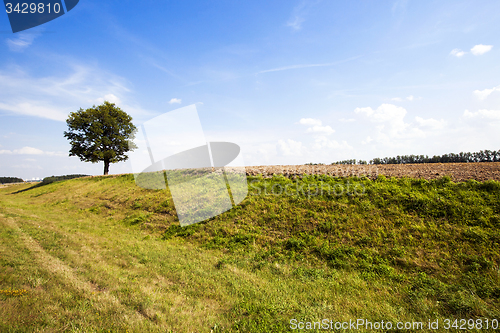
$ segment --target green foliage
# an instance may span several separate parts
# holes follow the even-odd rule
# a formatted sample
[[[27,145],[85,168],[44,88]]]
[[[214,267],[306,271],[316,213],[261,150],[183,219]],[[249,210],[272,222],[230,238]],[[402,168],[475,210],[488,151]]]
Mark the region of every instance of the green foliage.
[[[14,183],[20,183],[24,182],[23,179],[22,179],[15,177],[0,177],[0,182],[1,184]]]
[[[104,161],[104,175],[108,174],[109,168],[109,164],[127,160],[128,156],[125,154],[131,149],[131,144],[128,140],[133,139],[136,127],[132,123],[132,118],[126,113],[112,103],[105,101],[104,104],[83,110],[71,113],[66,121],[68,126],[68,131],[64,132],[64,136],[69,140],[71,145],[70,156],[78,156],[82,161],[96,163],[100,161]]]

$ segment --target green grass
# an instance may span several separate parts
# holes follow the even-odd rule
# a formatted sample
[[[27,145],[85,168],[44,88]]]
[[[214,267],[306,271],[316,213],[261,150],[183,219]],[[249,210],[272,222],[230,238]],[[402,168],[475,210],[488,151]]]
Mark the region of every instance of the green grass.
[[[433,181],[406,178],[400,179],[336,178],[324,176],[308,176],[294,180],[279,176],[268,179],[249,177],[249,195],[239,206],[206,222],[180,228],[169,190],[146,190],[135,186],[132,175],[67,180],[42,186],[18,185],[0,189],[0,332],[271,332],[290,331],[290,319],[312,322],[327,318],[337,322],[362,318],[373,321],[423,321],[451,318],[500,318],[500,183],[492,181],[454,183],[446,177]]]

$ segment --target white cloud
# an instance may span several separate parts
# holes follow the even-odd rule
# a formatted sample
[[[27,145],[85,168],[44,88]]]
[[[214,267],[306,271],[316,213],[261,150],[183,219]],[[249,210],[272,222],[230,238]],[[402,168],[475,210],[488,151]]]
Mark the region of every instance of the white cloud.
[[[58,156],[67,156],[67,154],[62,152],[55,152],[47,151],[45,152],[37,148],[29,147],[30,146],[26,146],[20,149],[10,150],[0,150],[0,154],[15,155],[39,155]]]
[[[449,53],[452,55],[457,57],[461,57],[467,53],[457,48],[455,49],[454,49]]]
[[[307,129],[307,133],[323,133],[327,135],[329,135],[335,132],[330,126],[314,126]]]
[[[321,120],[317,119],[309,118],[302,118],[298,123],[303,125],[316,126],[321,126],[322,124]]]
[[[402,98],[396,97],[391,99],[392,101],[401,102],[402,100]]]
[[[444,128],[445,124],[446,124],[445,120],[441,119],[441,120],[432,119],[434,118],[424,119],[423,118],[417,116],[415,119],[419,126],[431,129],[440,129]]]
[[[120,104],[121,102],[120,98],[119,98],[113,94],[108,94],[103,97],[98,98],[94,101],[100,104],[103,104],[105,100],[106,101],[116,104]]]
[[[173,98],[167,103],[172,104],[181,104],[182,100],[181,99]]]
[[[303,153],[303,145],[301,142],[292,140],[293,139],[287,139],[286,141],[283,140],[279,140],[276,148],[278,153],[279,154],[285,156],[301,156]]]
[[[489,96],[489,95],[495,91],[500,91],[500,86],[495,87],[490,89],[479,90],[476,90],[473,92],[479,100],[483,100]]]
[[[40,33],[32,32],[22,32],[17,35],[17,38],[13,39],[7,38],[6,43],[10,50],[14,52],[21,52],[23,51],[33,43],[34,39],[40,35]]]
[[[477,55],[481,55],[491,50],[493,46],[494,45],[487,45],[479,44],[477,45],[476,45],[472,48],[471,49],[472,54]]]
[[[413,101],[414,100],[414,96],[412,95],[409,96],[405,98],[409,101]]]
[[[493,110],[481,109],[483,110],[479,110],[476,112],[470,112],[469,110],[465,110],[462,116],[466,119],[476,119],[489,120],[493,120],[495,121],[500,120],[500,110]]]
[[[358,114],[363,114],[366,118],[369,121],[376,124],[375,129],[377,133],[377,136],[380,140],[387,141],[395,137],[402,135],[409,125],[404,122],[404,118],[407,112],[404,108],[391,104],[384,103],[374,110],[370,107],[361,108],[357,108],[353,111]]]
[[[360,108],[356,108],[353,112],[364,114],[371,120],[375,122],[399,122],[403,119],[407,112],[404,108],[391,104],[384,103],[375,110],[370,107]]]

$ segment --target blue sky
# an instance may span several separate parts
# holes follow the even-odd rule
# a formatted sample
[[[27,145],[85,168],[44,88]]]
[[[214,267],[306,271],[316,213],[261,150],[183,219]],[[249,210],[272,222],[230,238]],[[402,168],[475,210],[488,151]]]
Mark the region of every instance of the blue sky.
[[[102,174],[103,164],[82,163],[77,157],[68,157],[69,144],[62,134],[66,129],[65,119],[70,112],[109,100],[131,115],[138,125],[160,114],[195,103],[207,140],[239,143],[246,165],[302,164],[310,162],[330,163],[342,159],[364,159],[405,154],[439,154],[500,148],[500,7],[499,1],[290,1],[113,1],[82,0],[72,11],[44,25],[15,34],[11,32],[7,14],[0,15],[0,176],[17,176],[25,179],[75,173]],[[110,173],[132,173],[130,163],[111,164]]]

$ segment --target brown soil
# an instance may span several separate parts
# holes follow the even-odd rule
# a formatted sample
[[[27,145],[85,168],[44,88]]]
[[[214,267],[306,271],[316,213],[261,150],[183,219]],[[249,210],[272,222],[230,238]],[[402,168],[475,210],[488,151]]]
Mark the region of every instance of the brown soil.
[[[430,179],[435,179],[447,175],[451,177],[453,181],[465,181],[470,179],[474,179],[478,181],[493,180],[500,181],[500,162],[483,162],[479,163],[445,163],[411,164],[369,165],[304,165],[260,166],[246,167],[246,171],[247,175],[254,175],[261,174],[265,177],[270,177],[274,174],[282,174],[288,177],[300,176],[306,174],[326,174],[339,177],[354,176],[361,176],[365,175],[372,179],[380,175],[384,175],[387,177],[406,177]]]

